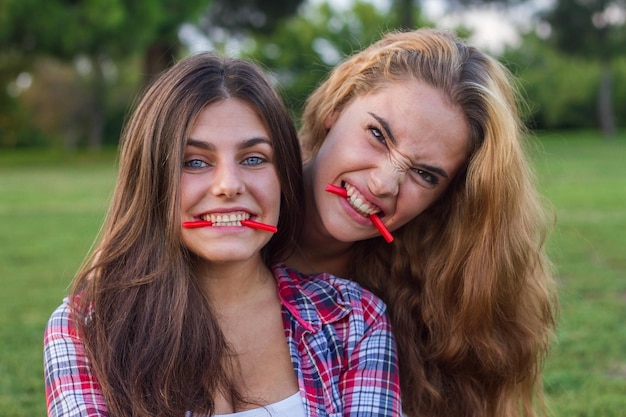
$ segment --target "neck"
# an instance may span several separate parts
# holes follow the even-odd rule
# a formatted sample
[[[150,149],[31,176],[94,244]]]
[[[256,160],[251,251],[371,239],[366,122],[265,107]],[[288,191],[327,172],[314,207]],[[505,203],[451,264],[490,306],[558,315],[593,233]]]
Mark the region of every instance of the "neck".
[[[353,242],[343,242],[336,239],[327,231],[319,215],[313,194],[313,190],[310,170],[305,166],[304,170],[305,190],[305,217],[300,235],[298,239],[298,247],[287,261],[288,265],[304,273],[310,273],[327,272],[337,276],[347,277],[349,270],[349,264],[351,252],[353,246]]]
[[[222,263],[214,263],[199,267],[197,273],[198,278],[205,294],[213,306],[219,309],[229,309],[231,305],[239,308],[249,302],[253,303],[260,297],[275,292],[276,284],[272,272],[259,257],[245,262]]]

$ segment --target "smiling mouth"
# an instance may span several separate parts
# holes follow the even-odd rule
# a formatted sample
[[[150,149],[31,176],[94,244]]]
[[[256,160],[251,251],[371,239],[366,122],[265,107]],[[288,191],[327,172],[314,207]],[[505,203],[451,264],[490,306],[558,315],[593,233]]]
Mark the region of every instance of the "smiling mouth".
[[[205,221],[209,221],[212,223],[211,227],[239,226],[242,226],[241,221],[245,220],[249,220],[251,218],[251,214],[246,212],[235,212],[231,213],[210,213],[204,214],[199,218]]]
[[[352,207],[358,212],[364,216],[368,217],[373,214],[378,213],[382,214],[382,210],[375,205],[368,202],[367,200],[355,187],[348,183],[342,181],[342,185],[347,191],[348,196],[347,200]]]

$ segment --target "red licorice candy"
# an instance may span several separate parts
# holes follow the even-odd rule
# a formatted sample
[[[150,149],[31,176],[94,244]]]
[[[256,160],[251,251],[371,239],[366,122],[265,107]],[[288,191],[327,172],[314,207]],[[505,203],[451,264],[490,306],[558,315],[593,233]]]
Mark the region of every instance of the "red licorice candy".
[[[393,237],[380,218],[377,214],[373,214],[369,216],[371,221],[376,228],[386,241],[387,243],[391,243],[394,239]],[[348,199],[348,194],[346,189],[342,187],[331,184],[327,184],[326,191],[340,196]]]
[[[277,232],[276,226],[274,226],[251,220],[242,220],[241,223],[244,226],[256,229],[267,231],[273,233]],[[194,228],[207,227],[212,226],[212,222],[204,220],[199,220],[195,221],[191,221],[183,222],[183,228]]]

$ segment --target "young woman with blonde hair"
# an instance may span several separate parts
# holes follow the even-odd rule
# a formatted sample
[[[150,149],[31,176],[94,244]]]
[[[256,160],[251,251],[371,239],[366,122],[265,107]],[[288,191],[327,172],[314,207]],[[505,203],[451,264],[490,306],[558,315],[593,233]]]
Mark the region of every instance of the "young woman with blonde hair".
[[[305,155],[306,220],[299,241],[299,250],[290,257],[288,264],[304,272],[324,271],[353,279],[379,296],[387,303],[399,352],[403,412],[410,417],[533,416],[542,412],[542,366],[555,327],[556,301],[550,264],[543,248],[550,221],[535,186],[525,147],[525,134],[518,112],[518,100],[511,75],[498,61],[447,32],[431,29],[392,33],[340,63],[310,97],[304,110],[301,134]],[[391,244],[380,237],[370,217],[376,215],[395,238]],[[326,192],[327,185],[345,188],[345,195]]]

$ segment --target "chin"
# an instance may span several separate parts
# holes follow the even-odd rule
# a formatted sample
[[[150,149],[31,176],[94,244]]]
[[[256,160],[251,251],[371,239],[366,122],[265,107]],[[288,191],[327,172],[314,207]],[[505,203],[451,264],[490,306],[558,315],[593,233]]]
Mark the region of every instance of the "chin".
[[[223,264],[237,262],[241,262],[246,261],[252,258],[256,254],[245,254],[240,251],[236,253],[218,254],[213,254],[204,258],[209,262],[219,264]]]
[[[337,233],[330,233],[331,236],[337,241],[343,242],[346,243],[353,243],[358,241],[367,239],[372,237],[373,236],[369,236],[360,234],[351,233],[347,233],[344,231],[340,231]]]

